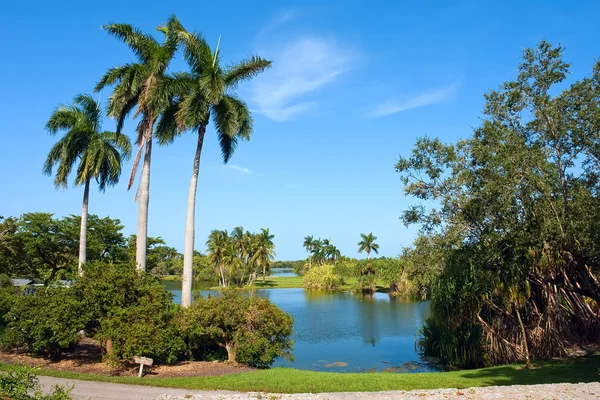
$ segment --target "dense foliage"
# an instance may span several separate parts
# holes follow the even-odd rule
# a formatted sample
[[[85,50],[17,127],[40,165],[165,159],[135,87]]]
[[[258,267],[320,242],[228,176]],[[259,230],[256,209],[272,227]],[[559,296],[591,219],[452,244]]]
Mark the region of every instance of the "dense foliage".
[[[37,279],[41,283],[47,283],[59,279],[74,279],[76,273],[81,217],[72,215],[56,219],[52,214],[35,212],[23,214],[20,218],[11,217],[0,219],[0,272],[12,277]],[[87,261],[91,263],[98,261],[129,263],[135,262],[136,235],[125,238],[122,231],[123,227],[119,220],[90,214],[87,223]],[[148,271],[157,276],[180,274],[183,266],[182,255],[174,248],[166,245],[161,237],[147,237],[147,263]],[[206,255],[196,252],[194,256],[194,273],[198,280],[216,280],[217,276]]]
[[[10,347],[23,347],[33,354],[47,355],[54,358],[60,356],[62,352],[71,349],[79,340],[78,334],[85,326],[90,317],[90,312],[85,301],[77,297],[71,288],[53,287],[37,291],[31,295],[13,296],[10,309],[4,317],[7,324],[2,336],[3,345]]]
[[[229,360],[262,367],[269,366],[278,356],[289,357],[292,343],[289,339],[293,322],[291,317],[266,300],[233,292],[226,292],[221,296],[208,299],[198,298],[191,308],[183,310],[172,302],[172,296],[151,274],[139,273],[131,263],[97,261],[84,264],[84,274],[70,287],[55,285],[39,288],[30,294],[17,293],[14,288],[0,288],[0,305],[7,310],[3,317],[7,323],[1,339],[6,348],[21,348],[31,353],[56,357],[71,350],[81,338],[80,331],[103,344],[107,359],[113,363],[139,355],[150,357],[160,363],[169,363],[190,358],[219,359],[228,356],[214,350],[221,346],[229,352]]]
[[[432,316],[425,326],[422,347],[426,354],[438,357],[450,364],[471,367],[565,355],[567,346],[598,340],[600,336],[599,227],[600,203],[598,197],[600,178],[600,62],[594,66],[591,75],[568,86],[564,82],[569,73],[569,65],[562,60],[563,49],[542,41],[537,48],[524,50],[517,78],[486,94],[483,122],[472,137],[452,145],[430,138],[419,139],[410,156],[401,158],[396,167],[402,176],[406,192],[423,202],[404,212],[405,223],[420,223],[424,234],[438,234],[435,239],[443,269],[432,293]]]
[[[71,400],[70,393],[71,389],[57,385],[53,387],[51,394],[44,394],[41,389],[38,379],[35,374],[35,369],[27,367],[11,366],[8,370],[0,374],[0,398],[12,400]]]
[[[308,270],[305,274],[302,282],[303,288],[311,290],[333,290],[337,289],[344,284],[343,278],[335,273],[333,265],[322,265],[320,266],[315,266]]]
[[[247,295],[234,289],[222,290],[219,296],[205,298],[201,297],[197,298],[191,307],[183,310],[181,328],[190,343],[195,347],[204,345],[208,341],[212,341],[227,351],[228,361],[239,362],[258,367],[266,367],[272,364],[276,358],[283,357],[293,359],[291,352],[293,343],[289,338],[292,333],[293,320],[291,316],[279,309],[268,300],[252,295]]]

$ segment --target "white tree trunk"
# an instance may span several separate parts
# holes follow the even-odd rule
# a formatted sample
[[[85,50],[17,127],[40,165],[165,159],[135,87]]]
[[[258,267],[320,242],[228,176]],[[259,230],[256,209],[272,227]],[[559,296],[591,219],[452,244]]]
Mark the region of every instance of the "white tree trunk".
[[[198,138],[196,151],[194,159],[193,170],[188,195],[186,221],[184,240],[183,271],[182,282],[182,307],[187,307],[191,306],[192,296],[193,270],[193,262],[195,235],[195,211],[197,187],[201,154],[206,127],[202,126],[198,132]]]
[[[85,184],[84,191],[82,210],[80,229],[79,251],[78,274],[79,276],[83,276],[83,264],[85,264],[87,259],[87,228],[88,218],[89,196],[89,192],[90,180],[88,179]]]
[[[138,271],[146,271],[147,236],[148,226],[148,215],[149,195],[150,173],[151,155],[152,143],[152,129],[153,123],[149,122],[145,132],[145,150],[140,182],[139,197],[138,222],[136,249],[136,264]]]

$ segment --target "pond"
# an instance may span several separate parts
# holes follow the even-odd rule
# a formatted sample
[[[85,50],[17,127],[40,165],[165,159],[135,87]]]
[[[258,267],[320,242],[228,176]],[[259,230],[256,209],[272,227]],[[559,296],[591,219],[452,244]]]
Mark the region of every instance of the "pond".
[[[420,303],[391,298],[386,293],[376,293],[372,298],[344,292],[329,292],[307,291],[300,289],[264,289],[255,291],[259,295],[267,298],[294,318],[294,351],[295,361],[277,360],[274,365],[316,371],[349,372],[384,371],[399,372],[420,372],[434,370],[435,366],[419,356],[415,348],[415,339],[421,326],[429,314],[429,303],[425,302]],[[180,302],[181,297],[180,282],[165,282],[165,286],[175,294],[174,302]],[[216,292],[208,290],[200,290],[205,295]]]

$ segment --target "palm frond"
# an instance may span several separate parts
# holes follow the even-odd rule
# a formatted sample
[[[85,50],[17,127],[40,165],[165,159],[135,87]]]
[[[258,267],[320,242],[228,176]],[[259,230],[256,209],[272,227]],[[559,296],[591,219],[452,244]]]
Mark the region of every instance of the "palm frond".
[[[103,27],[109,34],[116,37],[129,46],[131,50],[135,53],[139,60],[144,63],[148,63],[152,60],[152,56],[157,52],[160,46],[158,42],[151,35],[145,34],[140,30],[128,24],[119,24],[114,23],[103,26]]]
[[[61,130],[68,129],[74,127],[78,122],[82,116],[82,113],[76,107],[72,106],[67,106],[61,105],[53,112],[46,124],[46,129],[49,133],[54,134]]]
[[[80,106],[80,110],[84,113],[86,121],[91,124],[91,130],[95,131],[101,129],[101,123],[102,111],[100,106],[96,100],[92,96],[88,94],[78,94],[74,99],[74,103]]]
[[[133,66],[132,64],[127,64],[117,67],[110,68],[102,77],[95,87],[93,91],[97,92],[103,89],[108,86],[111,86],[120,81],[121,81]]]
[[[272,62],[257,56],[253,56],[248,59],[227,68],[224,75],[224,80],[228,88],[234,88],[241,82],[252,78],[269,68],[272,64]]]

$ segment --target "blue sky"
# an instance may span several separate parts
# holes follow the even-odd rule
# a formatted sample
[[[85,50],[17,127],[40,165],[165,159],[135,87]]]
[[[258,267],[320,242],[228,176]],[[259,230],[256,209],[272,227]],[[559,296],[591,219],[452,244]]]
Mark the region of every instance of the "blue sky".
[[[484,92],[515,76],[522,48],[534,46],[543,38],[566,47],[565,59],[572,63],[573,79],[587,75],[600,53],[600,28],[595,17],[600,11],[600,3],[592,1],[450,1],[402,2],[380,1],[259,1],[202,2],[104,1],[8,2],[0,15],[1,80],[0,113],[0,215],[16,215],[31,211],[48,211],[58,216],[80,213],[82,188],[55,191],[52,180],[40,173],[47,152],[56,139],[43,130],[46,119],[59,103],[68,103],[78,92],[90,92],[105,69],[134,59],[126,47],[100,29],[107,22],[127,22],[150,32],[174,12],[188,30],[199,30],[214,45],[221,34],[221,55],[225,64],[256,54],[272,59],[273,68],[237,91],[255,113],[253,140],[241,144],[227,167],[222,163],[214,133],[210,127],[202,158],[198,192],[196,248],[202,251],[210,229],[230,229],[238,225],[253,231],[268,227],[275,235],[278,259],[305,258],[301,240],[308,234],[329,239],[346,255],[355,256],[360,232],[372,232],[379,238],[381,255],[392,256],[411,243],[417,230],[404,227],[397,217],[414,199],[405,198],[394,165],[400,155],[407,155],[416,138],[428,134],[450,142],[469,135],[480,120]],[[154,147],[152,164],[149,235],[163,237],[170,245],[182,250],[187,192],[195,143],[194,135],[186,134],[170,147]],[[135,232],[137,209],[133,192],[126,192],[126,173],[120,184],[102,194],[93,189],[89,205],[92,213],[121,219],[127,234]],[[186,68],[180,56],[172,63],[172,71]],[[124,132],[131,134],[136,124],[129,121]],[[105,101],[110,92],[103,91],[99,97]],[[114,123],[107,119],[105,128],[113,129]]]

